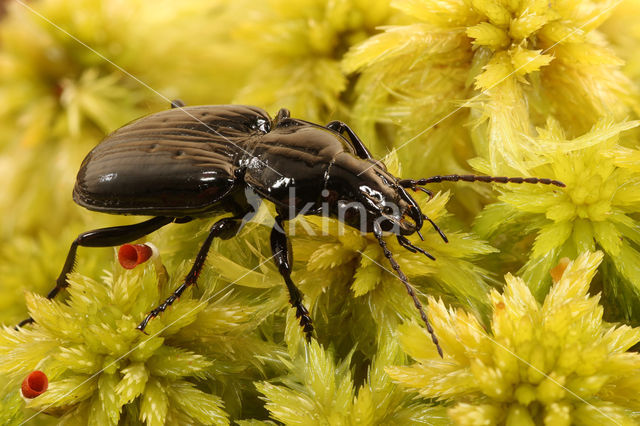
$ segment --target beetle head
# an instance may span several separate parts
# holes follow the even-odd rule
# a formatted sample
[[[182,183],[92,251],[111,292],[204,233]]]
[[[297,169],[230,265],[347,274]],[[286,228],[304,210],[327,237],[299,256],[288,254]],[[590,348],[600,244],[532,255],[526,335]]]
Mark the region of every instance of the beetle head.
[[[385,232],[389,232],[399,235],[409,235],[420,230],[423,224],[423,214],[415,201],[398,183],[398,179],[388,172],[385,165],[379,161],[358,159],[350,155],[346,154],[337,157],[328,174],[328,188],[337,190],[342,196],[338,203],[338,218],[347,224],[366,232],[374,232],[376,227]]]
[[[389,173],[384,164],[378,161],[368,160],[367,162],[374,162],[374,166],[367,169],[359,176],[364,179],[359,187],[361,201],[366,208],[369,221],[378,222],[382,231],[389,232],[399,235],[410,235],[421,229],[423,224],[422,212],[414,199],[402,187],[397,184],[398,179]]]

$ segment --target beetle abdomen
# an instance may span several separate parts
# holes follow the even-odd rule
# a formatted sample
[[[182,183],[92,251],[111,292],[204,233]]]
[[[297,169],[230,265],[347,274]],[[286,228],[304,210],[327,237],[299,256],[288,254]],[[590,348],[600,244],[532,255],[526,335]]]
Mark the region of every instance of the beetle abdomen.
[[[256,107],[232,106],[201,106],[160,112],[135,121],[115,131],[94,148],[84,160],[79,172],[73,194],[74,199],[78,204],[91,210],[121,214],[171,215],[192,214],[208,209],[232,191],[235,185],[236,158],[243,154],[253,138],[261,136],[269,130],[270,119],[266,112]]]

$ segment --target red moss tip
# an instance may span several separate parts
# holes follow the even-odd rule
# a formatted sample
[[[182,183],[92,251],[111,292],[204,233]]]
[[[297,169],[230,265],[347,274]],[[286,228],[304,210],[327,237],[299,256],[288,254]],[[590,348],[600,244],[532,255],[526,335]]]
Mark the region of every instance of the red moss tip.
[[[559,260],[559,261],[557,265],[549,271],[550,274],[552,278],[552,280],[554,284],[560,281],[566,269],[571,261],[568,257],[564,257]]]
[[[48,387],[48,379],[45,373],[41,371],[37,370],[32,372],[23,380],[21,388],[23,397],[31,399],[38,396],[46,391]]]
[[[118,255],[118,259],[122,267],[126,269],[133,269],[138,265],[147,261],[153,254],[152,248],[145,244],[124,244],[119,248]]]

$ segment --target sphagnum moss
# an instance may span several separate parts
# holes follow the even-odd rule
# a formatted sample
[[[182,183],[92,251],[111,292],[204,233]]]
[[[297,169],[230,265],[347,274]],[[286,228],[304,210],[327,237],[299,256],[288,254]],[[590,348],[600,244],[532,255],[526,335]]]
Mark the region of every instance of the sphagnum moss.
[[[122,217],[93,215],[75,205],[70,196],[77,170],[84,156],[107,133],[131,120],[169,105],[163,97],[186,97],[190,102],[226,103],[240,80],[244,69],[234,57],[221,60],[229,48],[224,28],[230,26],[223,7],[199,1],[170,2],[81,0],[74,2],[63,0],[42,0],[33,2],[7,2],[7,14],[0,20],[0,177],[3,184],[0,194],[0,242],[12,255],[0,257],[0,270],[8,272],[8,280],[0,280],[0,292],[8,296],[4,302],[12,308],[0,311],[0,320],[10,323],[21,320],[15,315],[24,316],[23,288],[46,293],[57,273],[42,267],[31,275],[34,252],[26,241],[58,241],[60,245],[70,244],[78,233],[94,227],[122,224]],[[60,246],[43,243],[40,258],[53,260],[59,257]],[[213,63],[219,76],[211,81],[210,71]],[[224,74],[228,66],[234,68],[232,73]],[[156,93],[140,83],[148,84]]]
[[[404,146],[398,152],[410,172],[429,170],[431,174],[466,168],[464,155],[471,155],[472,150],[464,147],[472,139],[475,152],[489,161],[491,174],[528,171],[523,155],[532,147],[525,135],[533,135],[534,125],[542,125],[550,115],[559,120],[571,136],[583,134],[605,115],[620,120],[639,108],[631,81],[621,70],[624,61],[617,57],[598,28],[613,11],[618,2],[572,1],[552,2],[532,0],[506,2],[490,0],[444,1],[394,0],[392,6],[407,15],[407,22],[385,28],[384,32],[369,38],[349,51],[343,62],[345,70],[361,72],[360,102],[356,103],[354,119],[371,125],[390,122],[399,125],[394,145]],[[404,145],[408,142],[422,146],[421,154]],[[365,136],[375,141],[373,126],[369,126]],[[460,127],[470,125],[469,130],[464,131]]]
[[[159,93],[168,97],[189,96],[202,93],[203,80],[208,71],[206,64],[218,63],[219,80],[206,79],[210,94],[199,102],[225,102],[242,77],[239,66],[230,74],[223,77],[224,63],[236,63],[233,56],[220,66],[220,58],[210,57],[218,50],[227,51],[226,42],[218,36],[216,27],[229,25],[222,10],[198,1],[170,2],[80,0],[72,3],[64,0],[42,0],[31,4],[11,3],[0,27],[2,46],[0,53],[0,90],[4,103],[0,113],[2,120],[0,145],[21,144],[28,146],[67,143],[85,144],[82,149],[89,147],[101,136],[129,121],[154,109],[168,107],[167,102]],[[198,54],[199,61],[184,62],[166,53],[178,50],[185,56]],[[218,21],[216,26],[201,17],[214,13]],[[205,42],[211,43],[210,49],[201,49]],[[157,33],[163,33],[162,42],[157,42]],[[189,31],[183,30],[188,23]]]
[[[39,369],[48,374],[50,385],[48,391],[26,403],[29,408],[58,415],[62,424],[118,424],[119,420],[136,421],[149,425],[187,423],[208,424],[229,424],[228,416],[223,399],[211,390],[233,394],[242,393],[242,384],[251,389],[251,378],[261,377],[255,365],[265,363],[252,360],[252,350],[268,350],[264,343],[250,332],[259,324],[253,320],[256,308],[247,304],[239,305],[235,297],[218,289],[218,297],[212,302],[185,297],[148,326],[148,335],[138,332],[136,325],[150,308],[165,298],[170,286],[164,268],[151,262],[147,266],[106,275],[100,282],[76,273],[71,275],[68,302],[47,300],[43,297],[27,292],[27,302],[31,316],[37,321],[33,327],[19,330],[6,327],[0,331],[0,372],[15,388],[32,370]],[[246,379],[227,382],[231,373],[243,371]],[[204,276],[204,283],[209,297],[214,293]]]
[[[489,424],[543,424],[548,425],[595,424],[628,425],[637,424],[640,405],[640,354],[626,351],[640,340],[640,329],[626,326],[613,326],[603,322],[599,296],[590,296],[588,292],[590,282],[603,256],[601,252],[581,254],[574,262],[570,262],[555,283],[542,304],[538,304],[523,279],[506,275],[506,285],[502,293],[495,290],[491,292],[493,314],[490,330],[486,330],[475,317],[459,309],[449,309],[441,302],[431,299],[429,305],[432,321],[440,333],[445,358],[441,359],[433,348],[418,343],[426,337],[426,330],[414,323],[408,323],[399,328],[400,341],[405,351],[417,362],[409,366],[388,367],[387,371],[395,382],[419,392],[423,397],[434,398],[450,404],[449,415],[455,424],[466,425]]]
[[[384,370],[387,364],[405,362],[405,357],[402,353],[396,340],[389,335],[384,335],[379,338],[381,343],[367,370],[365,381],[360,385],[356,384],[350,366],[352,352],[338,362],[330,349],[326,349],[314,341],[295,357],[286,359],[285,363],[289,369],[289,374],[269,381],[256,384],[264,399],[271,419],[290,425],[345,425],[414,424],[445,425],[450,423],[446,420],[444,407],[425,404],[416,399],[415,394],[406,392],[392,382]],[[262,424],[266,423],[240,422],[241,425]]]
[[[620,121],[638,110],[636,91],[625,72],[638,79],[632,62],[626,67],[610,49],[609,37],[620,56],[633,57],[605,23],[619,2],[463,1],[293,2],[122,2],[42,0],[26,3],[167,96],[183,98],[188,104],[250,102],[274,111],[281,107],[318,122],[345,117],[379,158],[398,146],[406,177],[462,172],[470,157],[479,156],[473,166],[492,174],[534,173],[543,177],[564,177],[585,140],[597,141],[630,126]],[[204,423],[244,418],[289,420],[300,401],[314,405],[311,413],[351,406],[352,414],[317,418],[334,422],[432,421],[443,405],[433,408],[391,383],[383,367],[404,362],[389,337],[398,322],[415,313],[400,283],[376,265],[387,266],[376,245],[359,235],[321,237],[300,234],[293,239],[297,260],[294,276],[312,303],[322,345],[304,346],[278,273],[266,263],[268,232],[263,230],[214,247],[202,283],[203,297],[216,296],[165,334],[140,357],[126,356],[73,393],[82,402],[57,406],[67,423],[87,421],[137,423]],[[0,77],[3,102],[0,108],[0,180],[12,183],[0,196],[0,241],[18,237],[17,245],[5,245],[0,274],[9,278],[10,288],[2,288],[4,306],[23,306],[21,287],[47,289],[60,269],[67,242],[78,232],[106,224],[72,210],[68,195],[79,160],[104,133],[165,103],[14,2],[0,24]],[[487,274],[496,273],[515,240],[551,225],[563,211],[577,213],[562,220],[580,239],[565,242],[561,249],[600,248],[606,252],[601,273],[606,301],[615,293],[617,306],[633,322],[635,293],[635,207],[636,140],[628,140],[596,151],[586,184],[577,179],[565,192],[547,188],[507,186],[503,193],[512,206],[499,205],[484,221],[516,223],[514,228],[503,227],[496,244],[505,249],[492,265],[478,259],[493,249],[470,235],[449,233],[453,243],[446,247],[431,231],[422,246],[439,257],[436,262],[400,251],[399,259],[420,290],[448,295],[447,301],[467,307],[485,299]],[[2,422],[20,422],[23,403],[17,391],[20,380],[33,369],[49,365],[54,393],[29,403],[39,407],[96,365],[148,338],[130,333],[136,321],[171,289],[157,289],[157,276],[138,304],[127,300],[145,278],[119,281],[119,273],[95,280],[111,260],[95,252],[80,257],[79,273],[71,276],[72,299],[50,302],[29,294],[29,303],[40,324],[19,333],[9,328],[1,332],[0,352],[7,355],[0,384]],[[505,416],[517,421],[548,411],[543,421],[563,423],[568,415],[583,425],[613,418],[624,424],[635,394],[634,357],[622,354],[636,337],[625,326],[611,331],[595,319],[593,327],[580,323],[583,340],[606,341],[604,355],[616,369],[606,380],[587,371],[567,377],[586,378],[588,384],[563,383],[595,405],[588,406],[562,395],[551,380],[539,385],[548,399],[537,397],[526,384],[513,391],[518,404],[495,403],[499,368],[473,368],[475,391],[456,400],[460,387],[443,385],[434,398],[451,396],[450,417],[459,422]],[[183,276],[197,248],[200,222],[159,233],[158,242],[174,276]],[[584,346],[581,354],[572,353],[575,335],[558,333],[552,342],[588,367],[596,365],[602,349]],[[547,288],[538,278],[552,266],[530,258],[525,277],[541,300]],[[188,294],[151,327],[159,327],[196,303]],[[446,193],[421,206],[442,224]],[[313,400],[316,385],[348,389],[335,399]],[[584,294],[579,318],[599,319],[600,307]],[[401,342],[435,353],[424,332]],[[564,209],[533,210],[539,195],[543,203],[562,198]],[[475,196],[456,196],[475,214],[483,200]],[[479,325],[463,337],[486,343]],[[496,313],[511,300],[508,289],[500,301],[493,300]],[[541,321],[558,325],[557,315],[542,310]],[[259,267],[238,284],[232,281],[247,267]],[[549,131],[546,146],[552,157],[542,157],[538,145]],[[436,331],[451,346],[446,324],[437,324]],[[446,316],[444,306],[432,303],[433,317]],[[445,231],[457,228],[450,216],[444,223]],[[527,301],[526,288],[509,282]],[[533,365],[545,364],[535,354],[528,358]],[[446,373],[448,365],[435,363],[437,372]],[[5,311],[13,325],[17,309]],[[496,348],[482,343],[479,354]],[[533,246],[538,254],[548,239]],[[587,184],[599,191],[584,195]],[[614,125],[599,125],[603,115]],[[575,306],[573,297],[565,294],[568,306]],[[575,225],[586,219],[592,228]],[[137,379],[147,377],[144,390]],[[76,331],[85,326],[94,333]]]
[[[249,0],[245,5],[252,10],[240,24],[234,35],[244,53],[255,61],[253,69],[245,85],[234,98],[234,102],[255,104],[275,113],[279,108],[287,107],[298,117],[317,122],[322,122],[337,118],[345,113],[344,96],[352,83],[341,67],[342,56],[352,46],[374,33],[377,26],[387,23],[389,18],[389,4],[387,0],[348,0],[335,2],[322,0],[301,0],[294,2],[286,0],[274,0],[258,3]]]
[[[547,292],[550,284],[547,272],[562,257],[574,257],[583,251],[601,249],[604,253],[608,273],[601,278],[606,318],[628,321],[637,326],[640,309],[640,274],[637,267],[640,257],[637,246],[640,241],[635,213],[640,209],[640,170],[632,160],[639,156],[637,150],[620,146],[621,132],[637,127],[637,122],[614,124],[604,120],[591,131],[577,138],[568,140],[558,123],[550,121],[546,129],[539,129],[540,135],[536,142],[539,146],[538,153],[530,153],[529,158],[540,165],[534,169],[536,173],[564,182],[568,186],[560,190],[531,189],[510,185],[497,188],[500,193],[499,202],[488,206],[476,219],[475,231],[486,238],[507,231],[512,237],[504,250],[511,252],[519,234],[521,238],[532,234],[536,236],[527,262],[523,269],[524,278],[529,282],[536,297],[541,300]]]

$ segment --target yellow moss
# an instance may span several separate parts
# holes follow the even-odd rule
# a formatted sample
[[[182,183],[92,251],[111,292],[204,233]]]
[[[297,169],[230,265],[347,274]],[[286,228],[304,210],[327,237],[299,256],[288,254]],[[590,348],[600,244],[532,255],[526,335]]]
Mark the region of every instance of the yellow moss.
[[[541,305],[535,299],[522,279],[507,275],[504,292],[491,291],[493,314],[490,331],[485,330],[479,323],[460,309],[446,309],[442,303],[430,298],[429,311],[436,333],[442,336],[441,344],[445,354],[443,361],[435,351],[424,350],[427,331],[413,322],[398,328],[403,349],[418,362],[410,366],[387,367],[387,371],[394,380],[428,398],[438,398],[452,404],[448,414],[456,424],[475,424],[489,422],[493,424],[538,424],[543,421],[578,422],[583,418],[579,411],[606,404],[619,420],[627,424],[637,421],[636,408],[639,402],[636,392],[627,387],[616,388],[616,383],[627,382],[632,375],[636,387],[639,382],[637,373],[640,357],[634,352],[624,352],[640,340],[640,329],[625,327],[613,328],[602,322],[602,311],[597,305],[599,297],[589,297],[589,285],[603,256],[599,252],[583,254],[569,264]],[[625,344],[613,347],[606,344],[613,329],[615,334],[625,335]],[[611,364],[621,357],[629,360],[625,367],[615,368]],[[612,418],[603,410],[602,417]],[[460,331],[472,329],[472,334]]]

